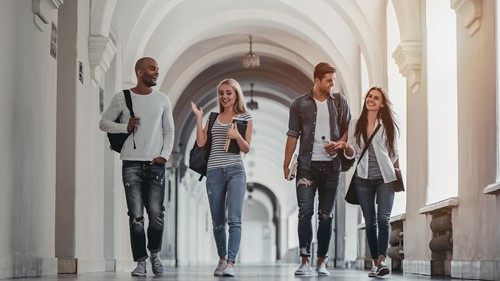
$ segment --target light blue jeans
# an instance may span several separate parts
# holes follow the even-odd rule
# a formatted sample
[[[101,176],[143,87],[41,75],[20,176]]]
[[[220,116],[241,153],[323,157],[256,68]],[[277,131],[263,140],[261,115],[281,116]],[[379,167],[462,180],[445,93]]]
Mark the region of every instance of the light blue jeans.
[[[213,232],[216,244],[218,256],[223,257],[227,256],[228,261],[235,262],[241,239],[241,219],[243,202],[246,190],[246,175],[243,165],[234,166],[211,169],[207,171],[207,177],[206,186],[210,209],[212,218]],[[229,228],[229,239],[226,247],[226,232],[225,228],[226,220],[226,207],[227,209],[227,221]]]
[[[394,182],[384,183],[383,179],[369,180],[356,177],[355,179],[357,195],[363,215],[365,220],[367,241],[369,246],[372,259],[376,260],[379,255],[387,256],[390,230],[390,218],[393,205],[395,192],[394,189]]]

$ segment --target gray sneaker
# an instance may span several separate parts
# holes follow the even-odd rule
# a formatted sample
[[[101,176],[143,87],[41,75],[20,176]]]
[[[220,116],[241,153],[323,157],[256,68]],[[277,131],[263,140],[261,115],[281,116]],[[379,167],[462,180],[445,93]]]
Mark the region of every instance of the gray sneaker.
[[[214,272],[214,276],[223,276],[225,267],[226,267],[227,263],[227,261],[225,260],[219,260],[219,262]]]
[[[132,276],[146,276],[147,271],[146,268],[146,261],[140,261],[138,262],[136,267],[131,273]]]
[[[294,274],[300,276],[308,276],[312,275],[312,270],[310,264],[304,263],[299,266],[299,267],[295,272]]]
[[[323,264],[321,265],[317,267],[316,266],[316,271],[319,277],[320,276],[330,276],[330,272],[327,270],[325,265]]]
[[[151,257],[150,260],[152,267],[153,274],[156,276],[161,276],[165,273],[164,272],[163,266],[159,257]]]
[[[224,276],[229,277],[233,277],[235,276],[234,267],[232,266],[227,266],[224,268],[223,275]]]

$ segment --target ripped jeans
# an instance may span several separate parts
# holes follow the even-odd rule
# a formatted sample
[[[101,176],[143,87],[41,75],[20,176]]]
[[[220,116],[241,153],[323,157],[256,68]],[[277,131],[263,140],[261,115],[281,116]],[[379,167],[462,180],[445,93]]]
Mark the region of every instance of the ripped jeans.
[[[318,192],[318,219],[317,240],[318,244],[317,257],[327,258],[332,231],[333,210],[336,198],[339,182],[340,171],[333,171],[333,161],[312,161],[309,170],[299,169],[297,173],[296,181],[297,183],[296,192],[299,210],[298,219],[298,232],[300,257],[311,257],[311,245],[313,236],[312,229],[312,217],[314,213],[314,207],[316,191]]]
[[[123,161],[122,170],[122,176],[125,192],[127,204],[129,220],[131,247],[134,261],[146,260],[148,256],[146,249],[146,239],[144,225],[144,207],[148,215],[149,223],[147,231],[148,244],[147,248],[150,252],[155,253],[161,250],[164,225],[164,213],[165,209],[164,205],[165,183],[165,164],[157,164],[151,165],[149,161]]]

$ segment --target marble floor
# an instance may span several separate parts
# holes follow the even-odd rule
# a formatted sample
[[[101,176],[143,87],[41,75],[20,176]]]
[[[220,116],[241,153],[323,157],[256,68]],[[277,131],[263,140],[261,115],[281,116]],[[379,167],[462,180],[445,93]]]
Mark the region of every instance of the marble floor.
[[[148,268],[148,277],[132,277],[129,272],[114,272],[92,273],[72,275],[68,274],[53,276],[24,278],[6,279],[2,280],[28,281],[119,281],[168,280],[191,281],[213,281],[217,280],[234,281],[255,281],[259,280],[272,281],[289,281],[330,280],[345,281],[374,280],[401,280],[405,281],[426,280],[445,280],[449,281],[454,280],[458,281],[468,280],[470,279],[453,279],[446,277],[436,277],[413,275],[404,275],[400,273],[394,273],[378,278],[368,278],[368,271],[357,270],[353,269],[335,269],[329,268],[332,276],[326,277],[319,277],[314,275],[309,277],[295,277],[293,273],[297,266],[293,264],[281,264],[283,265],[262,266],[242,265],[235,268],[236,277],[216,277],[212,276],[213,268],[208,266],[190,267],[178,267],[180,268],[167,267],[164,276],[158,277],[154,277]]]

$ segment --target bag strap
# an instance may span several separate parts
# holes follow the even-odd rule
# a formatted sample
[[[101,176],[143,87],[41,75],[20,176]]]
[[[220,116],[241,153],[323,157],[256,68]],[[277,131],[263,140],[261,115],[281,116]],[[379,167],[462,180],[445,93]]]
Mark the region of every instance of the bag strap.
[[[212,135],[211,130],[216,120],[219,113],[217,112],[211,112],[209,116],[209,120],[207,132],[207,142],[204,146],[208,149],[205,149],[205,159],[207,162],[210,154],[210,153],[212,141]],[[208,147],[207,145],[208,143]]]
[[[378,125],[374,131],[371,135],[366,144],[365,145],[365,146],[356,165],[358,165],[362,157],[363,157],[367,150],[374,136],[377,132],[381,126],[381,124],[378,124]]]
[[[209,127],[208,127],[210,135],[211,135],[211,129],[213,126],[219,113],[217,112],[211,112],[209,118]]]
[[[125,98],[127,108],[128,108],[132,117],[136,117],[135,116],[132,105],[131,95],[130,90],[126,89],[124,90],[123,90]]]
[[[341,99],[341,94],[339,93],[333,93],[335,102],[337,107],[337,118],[339,130],[340,137],[342,137],[342,136],[345,131],[342,126],[343,123],[342,120],[343,117],[341,103],[340,105]]]
[[[130,112],[131,117],[135,117],[135,115],[133,109],[132,103],[130,90],[129,89],[125,89],[123,90],[125,99],[126,105]],[[136,130],[132,131],[133,139],[134,149],[136,149],[135,136],[135,131]]]
[[[209,116],[209,120],[207,132],[207,141],[205,145],[205,151],[204,155],[205,161],[209,162],[208,161],[208,160],[210,153],[212,141],[212,137],[211,130],[216,120],[219,113],[217,112],[211,112]],[[204,176],[205,175],[200,175],[199,180],[200,182]]]

